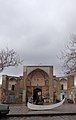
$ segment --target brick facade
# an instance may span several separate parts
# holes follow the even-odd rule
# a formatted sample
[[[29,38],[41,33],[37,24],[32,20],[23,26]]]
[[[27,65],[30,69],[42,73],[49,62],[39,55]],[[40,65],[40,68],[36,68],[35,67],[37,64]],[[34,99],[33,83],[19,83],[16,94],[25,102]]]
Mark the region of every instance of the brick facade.
[[[62,100],[65,96],[69,97],[70,95],[71,88],[74,86],[74,78],[73,76],[65,77],[57,77],[53,75],[53,66],[24,66],[23,69],[23,76],[18,77],[5,75],[2,76],[2,100],[3,102],[12,103],[25,103],[31,98],[33,98],[35,102],[36,97],[35,97],[38,92],[38,94],[40,93],[44,99],[44,102],[56,102],[57,98],[58,99]]]
[[[23,79],[22,81],[23,77],[17,77],[13,76],[3,75],[2,78],[2,102],[5,103],[21,103],[22,102],[22,98],[23,86],[23,81],[22,83]]]

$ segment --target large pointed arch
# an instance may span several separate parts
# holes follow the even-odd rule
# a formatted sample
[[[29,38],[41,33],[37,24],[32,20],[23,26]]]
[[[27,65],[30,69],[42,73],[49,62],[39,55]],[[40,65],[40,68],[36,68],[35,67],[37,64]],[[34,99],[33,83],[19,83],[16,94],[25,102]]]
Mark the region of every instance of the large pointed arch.
[[[45,76],[49,77],[49,76],[46,72],[41,69],[38,68],[29,73],[27,77],[29,76],[32,77],[36,72],[40,72],[44,77],[45,79]]]
[[[49,85],[49,75],[44,71],[38,68],[38,69],[33,70],[32,72],[27,75],[26,86],[44,86]]]

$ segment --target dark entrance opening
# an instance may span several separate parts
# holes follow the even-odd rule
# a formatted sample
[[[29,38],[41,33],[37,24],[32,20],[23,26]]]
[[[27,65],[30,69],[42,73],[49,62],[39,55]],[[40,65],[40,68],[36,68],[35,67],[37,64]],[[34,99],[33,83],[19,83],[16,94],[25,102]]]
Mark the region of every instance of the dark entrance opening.
[[[62,99],[64,99],[64,97],[66,96],[62,95]]]
[[[33,95],[33,102],[36,102],[38,99],[38,93],[41,92],[41,97],[42,95],[42,90],[40,88],[36,88],[35,90],[34,88]]]

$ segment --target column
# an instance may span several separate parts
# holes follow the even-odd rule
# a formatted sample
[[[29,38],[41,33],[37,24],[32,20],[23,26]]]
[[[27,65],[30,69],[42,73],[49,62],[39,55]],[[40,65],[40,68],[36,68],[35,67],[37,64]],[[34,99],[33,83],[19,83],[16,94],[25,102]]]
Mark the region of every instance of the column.
[[[49,70],[49,95],[50,101],[48,102],[53,102],[53,66],[51,66]]]

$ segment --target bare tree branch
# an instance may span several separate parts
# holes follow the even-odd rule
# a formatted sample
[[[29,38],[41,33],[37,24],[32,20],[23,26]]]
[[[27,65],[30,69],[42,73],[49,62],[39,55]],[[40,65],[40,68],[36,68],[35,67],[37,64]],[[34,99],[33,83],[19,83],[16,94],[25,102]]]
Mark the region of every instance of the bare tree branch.
[[[66,74],[76,75],[76,36],[72,36],[74,37],[72,38],[69,45],[67,45],[67,47],[66,51],[62,52],[62,57],[61,58],[64,62],[63,67]]]
[[[19,57],[13,49],[9,50],[7,47],[6,49],[2,49],[0,52],[0,71],[1,73],[4,69],[5,68],[11,66],[17,66],[22,63],[22,62]]]

